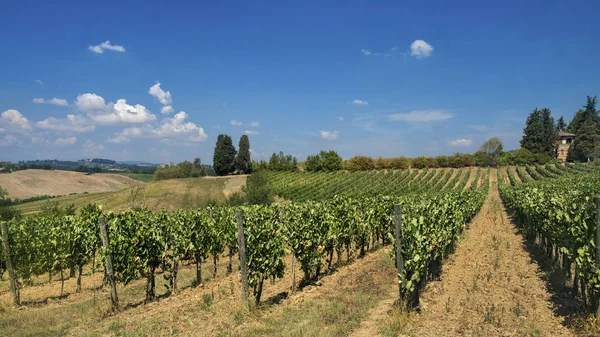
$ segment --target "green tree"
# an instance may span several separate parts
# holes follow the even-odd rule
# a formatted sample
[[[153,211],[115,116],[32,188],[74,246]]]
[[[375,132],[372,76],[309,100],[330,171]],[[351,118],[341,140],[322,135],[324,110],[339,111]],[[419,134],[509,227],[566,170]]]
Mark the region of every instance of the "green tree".
[[[246,203],[250,205],[261,204],[271,204],[273,201],[273,193],[270,186],[268,179],[264,171],[258,171],[248,176],[246,185],[242,190],[244,194]]]
[[[268,170],[283,171],[295,171],[297,168],[297,159],[290,155],[286,155],[281,151],[278,153],[273,153],[267,165]]]
[[[226,175],[233,172],[235,168],[235,163],[236,151],[231,138],[229,135],[221,134],[218,136],[214,152],[213,161],[213,168],[217,175],[221,176]]]
[[[475,153],[474,158],[478,166],[497,166],[499,165],[503,150],[503,142],[497,137],[495,137],[490,139],[481,145],[480,149]]]
[[[343,160],[334,150],[326,151],[322,150],[319,154],[310,156],[308,156],[305,163],[305,167],[306,171],[312,172],[321,171],[327,171],[329,172],[341,170],[343,169]]]
[[[567,126],[564,120],[563,116],[561,116],[557,121],[556,127],[557,131],[566,131]]]
[[[542,120],[542,111],[535,108],[533,112],[529,115],[526,121],[526,125],[523,131],[524,133],[521,142],[520,140],[521,147],[526,149],[534,153],[544,152],[544,128]]]
[[[249,139],[247,135],[242,135],[239,141],[238,151],[235,163],[236,170],[247,174],[252,172],[252,166],[250,150],[250,146]]]
[[[578,132],[569,151],[567,159],[569,161],[580,161],[584,162],[600,157],[600,135],[598,134],[598,130],[594,122],[591,119],[584,123]]]
[[[5,200],[6,196],[7,198],[8,193],[6,189],[3,189],[0,185],[0,200]]]
[[[587,96],[587,100],[586,105],[583,106],[583,109],[578,110],[569,124],[567,131],[571,133],[577,134],[578,132],[589,119],[596,125],[596,129],[600,127],[600,118],[596,109],[597,97],[595,96]]]

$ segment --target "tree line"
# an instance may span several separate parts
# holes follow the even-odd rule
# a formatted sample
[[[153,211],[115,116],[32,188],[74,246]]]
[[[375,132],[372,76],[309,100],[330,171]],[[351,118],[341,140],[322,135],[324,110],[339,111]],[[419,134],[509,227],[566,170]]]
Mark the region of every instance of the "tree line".
[[[531,157],[531,155],[544,159],[547,161],[557,158],[558,150],[559,133],[564,132],[573,133],[575,137],[569,149],[567,157],[567,161],[572,162],[585,162],[600,157],[600,117],[599,112],[596,108],[597,96],[587,96],[586,104],[576,112],[572,120],[567,125],[562,115],[556,122],[552,116],[551,110],[547,108],[540,109],[536,108],[531,112],[526,121],[523,137],[520,143],[521,149],[517,150],[522,158]]]

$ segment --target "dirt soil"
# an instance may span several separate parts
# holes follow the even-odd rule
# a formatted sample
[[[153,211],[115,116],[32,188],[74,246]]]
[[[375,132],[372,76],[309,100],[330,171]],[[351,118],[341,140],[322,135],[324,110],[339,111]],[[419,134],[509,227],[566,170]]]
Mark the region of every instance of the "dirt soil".
[[[496,173],[494,169],[490,177],[490,192],[480,212],[473,220],[456,250],[444,264],[441,280],[428,283],[420,298],[420,313],[415,315],[404,327],[402,333],[408,336],[572,336],[572,332],[564,326],[564,318],[556,315],[538,265],[526,251],[523,237],[518,234],[516,229],[507,214],[498,193]],[[376,336],[392,311],[391,300],[387,299],[379,303],[371,312],[370,318],[361,323],[361,327],[355,332],[353,336]],[[390,296],[394,296],[397,290],[390,286],[389,291]]]
[[[55,196],[76,193],[94,193],[120,190],[129,186],[134,183],[140,183],[130,178],[116,174],[100,174],[87,175],[83,173],[77,172],[54,170],[24,170],[6,174],[0,174],[0,185],[8,191],[8,197],[22,199],[42,195],[51,195]]]

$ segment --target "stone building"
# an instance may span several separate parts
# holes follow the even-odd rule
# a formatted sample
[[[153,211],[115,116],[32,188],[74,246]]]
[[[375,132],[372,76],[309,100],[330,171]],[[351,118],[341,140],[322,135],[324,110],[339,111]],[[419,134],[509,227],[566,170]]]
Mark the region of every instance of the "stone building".
[[[560,130],[559,135],[559,139],[557,153],[557,157],[560,161],[565,162],[568,154],[569,149],[574,138],[575,138],[575,134],[569,133]]]

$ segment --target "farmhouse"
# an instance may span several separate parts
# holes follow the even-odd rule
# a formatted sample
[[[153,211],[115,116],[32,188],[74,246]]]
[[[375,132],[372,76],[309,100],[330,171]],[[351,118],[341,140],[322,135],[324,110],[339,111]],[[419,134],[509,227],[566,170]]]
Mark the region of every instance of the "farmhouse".
[[[563,131],[559,131],[559,139],[557,152],[557,156],[560,161],[565,162],[568,154],[569,149],[573,140],[575,136],[575,134],[569,133]]]

